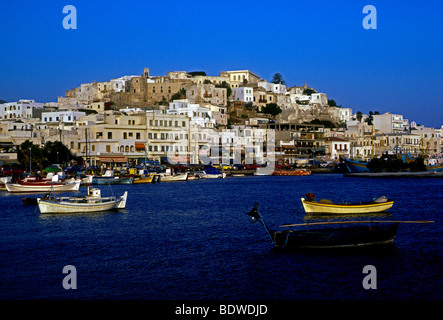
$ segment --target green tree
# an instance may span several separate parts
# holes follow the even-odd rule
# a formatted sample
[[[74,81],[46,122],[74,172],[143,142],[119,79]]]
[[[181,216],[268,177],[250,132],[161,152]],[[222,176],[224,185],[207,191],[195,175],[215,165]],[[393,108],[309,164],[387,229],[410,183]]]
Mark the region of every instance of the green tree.
[[[283,77],[280,73],[279,74],[278,72],[274,74],[272,79],[272,83],[277,84],[286,84],[286,83]]]
[[[328,105],[332,107],[336,107],[337,106],[336,102],[332,99],[328,99]]]
[[[60,164],[65,162],[69,162],[73,157],[71,152],[64,144],[59,141],[49,141],[45,143],[43,148],[42,153],[45,165],[56,164]]]
[[[262,111],[260,112],[264,113],[269,114],[274,117],[282,112],[282,110],[277,104],[273,103],[268,103],[270,104],[266,104],[266,106],[262,108]]]
[[[307,96],[314,94],[312,93],[316,93],[316,91],[310,88],[306,88],[308,89],[304,89],[303,94],[305,95],[309,95]]]
[[[25,140],[19,147],[17,151],[17,160],[22,164],[25,169],[29,171],[30,167],[30,161],[32,164],[32,170],[34,171],[37,169],[42,169],[43,165],[42,149],[38,145],[34,145],[30,140]]]
[[[361,111],[359,111],[356,113],[357,119],[360,123],[362,119],[362,117],[363,115]]]

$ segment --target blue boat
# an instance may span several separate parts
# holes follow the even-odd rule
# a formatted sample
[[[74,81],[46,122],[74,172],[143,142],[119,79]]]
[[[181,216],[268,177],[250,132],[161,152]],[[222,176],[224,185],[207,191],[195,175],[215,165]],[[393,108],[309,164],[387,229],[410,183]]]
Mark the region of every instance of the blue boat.
[[[343,158],[341,158],[345,164],[346,168],[348,169],[350,173],[358,173],[369,172],[367,165],[369,161],[355,160],[353,160],[341,157]]]
[[[352,160],[347,158],[341,157],[341,159],[350,173],[358,173],[369,172],[369,170],[368,165],[369,161],[356,160]],[[443,162],[442,164],[430,165],[426,165],[426,171],[430,171],[437,172],[443,171]],[[397,157],[406,163],[412,160],[410,154],[400,154],[402,155],[397,155]],[[411,172],[410,168],[409,170],[404,170],[407,172]]]

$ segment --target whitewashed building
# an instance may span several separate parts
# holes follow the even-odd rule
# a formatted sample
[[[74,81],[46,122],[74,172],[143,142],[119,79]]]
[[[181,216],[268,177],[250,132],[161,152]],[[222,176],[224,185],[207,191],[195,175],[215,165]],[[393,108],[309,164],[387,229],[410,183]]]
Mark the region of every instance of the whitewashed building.
[[[266,81],[260,81],[258,82],[258,86],[264,88],[267,92],[271,92],[279,94],[285,94],[286,92],[286,87],[284,84],[280,84],[270,83],[265,80]]]
[[[239,87],[237,88],[233,88],[232,91],[232,96],[234,101],[242,101],[247,103],[250,102],[254,102],[253,89],[252,87]]]
[[[38,103],[34,100],[22,99],[18,100],[20,101],[15,102],[11,102],[0,104],[0,120],[9,119],[15,119],[24,118],[28,119],[32,118],[32,109],[37,108],[43,108],[45,103]]]
[[[55,122],[68,123],[73,123],[86,115],[86,113],[85,112],[75,111],[56,111],[54,112],[42,112],[41,119],[43,123]]]

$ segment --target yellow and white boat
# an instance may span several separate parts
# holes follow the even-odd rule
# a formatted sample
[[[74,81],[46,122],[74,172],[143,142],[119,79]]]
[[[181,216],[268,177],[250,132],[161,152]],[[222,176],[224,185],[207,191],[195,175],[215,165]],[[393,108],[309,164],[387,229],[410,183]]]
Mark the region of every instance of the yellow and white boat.
[[[333,203],[329,200],[325,200],[315,201],[313,198],[309,199],[301,198],[304,209],[307,214],[364,214],[384,212],[392,207],[394,203],[394,200],[384,197],[380,197],[368,202],[354,203]]]

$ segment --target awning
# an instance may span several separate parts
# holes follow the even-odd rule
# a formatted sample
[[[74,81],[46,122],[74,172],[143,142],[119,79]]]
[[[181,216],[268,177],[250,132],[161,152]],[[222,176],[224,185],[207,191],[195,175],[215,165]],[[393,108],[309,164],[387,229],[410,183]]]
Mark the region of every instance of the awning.
[[[135,149],[138,150],[145,150],[145,144],[143,143],[137,143],[136,141],[135,145]]]
[[[113,156],[115,157],[110,156],[108,157],[99,157],[99,161],[103,163],[127,163],[127,157],[123,156]]]

